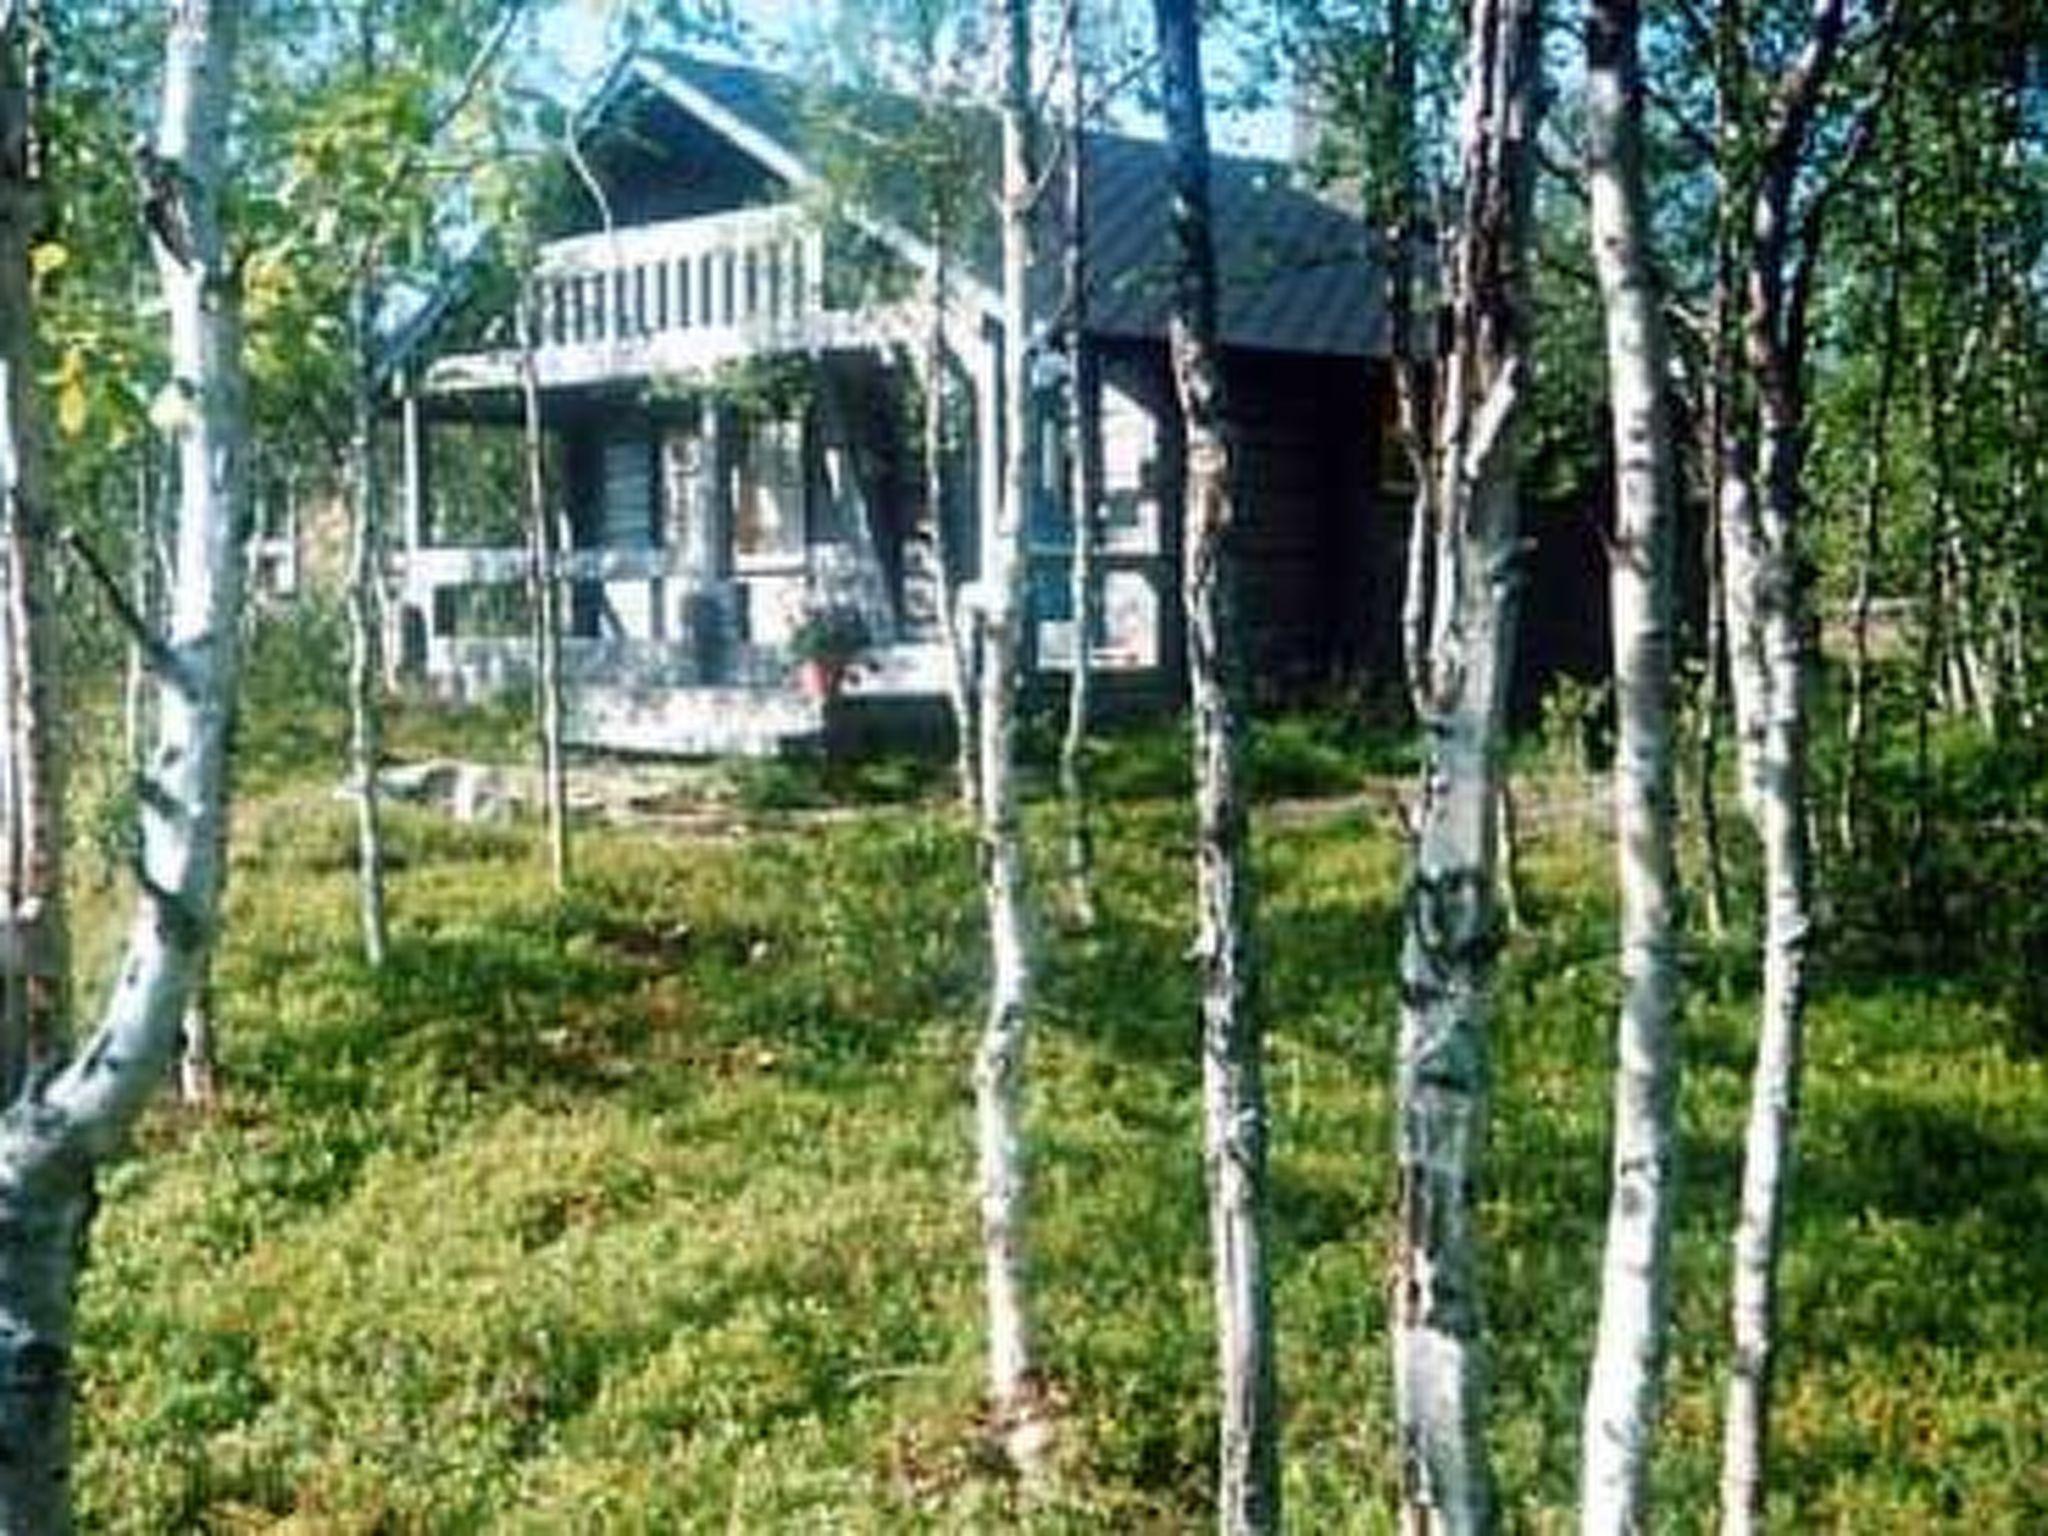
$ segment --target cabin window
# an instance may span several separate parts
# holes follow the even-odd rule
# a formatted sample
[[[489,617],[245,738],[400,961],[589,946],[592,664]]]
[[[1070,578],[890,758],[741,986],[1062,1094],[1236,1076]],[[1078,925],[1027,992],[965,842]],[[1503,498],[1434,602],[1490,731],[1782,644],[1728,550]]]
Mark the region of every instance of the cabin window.
[[[738,559],[759,562],[801,559],[805,541],[805,472],[801,418],[759,420],[748,424],[740,454],[734,503],[734,551]]]
[[[1119,552],[1151,554],[1160,553],[1159,516],[1163,480],[1156,421],[1140,402],[1118,388],[1105,385],[1101,395],[1100,420],[1103,460],[1103,538],[1106,548]]]
[[[599,541],[604,547],[647,548],[655,542],[653,483],[650,440],[641,434],[609,436],[602,445],[602,521]]]

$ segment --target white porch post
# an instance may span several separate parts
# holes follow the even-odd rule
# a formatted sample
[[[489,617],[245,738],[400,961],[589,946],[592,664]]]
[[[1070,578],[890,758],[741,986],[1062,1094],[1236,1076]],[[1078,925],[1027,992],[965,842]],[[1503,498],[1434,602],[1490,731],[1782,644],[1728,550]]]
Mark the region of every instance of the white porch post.
[[[395,634],[388,635],[385,652],[388,667],[399,677],[419,674],[426,669],[432,627],[431,592],[415,585],[413,556],[428,544],[430,530],[428,428],[415,378],[408,372],[401,379],[401,515],[403,548],[397,585],[397,601],[386,605],[394,620]]]
[[[409,552],[424,546],[428,541],[429,518],[428,499],[427,427],[424,417],[423,405],[414,380],[409,375],[403,380],[401,398],[403,501],[402,515],[404,545]]]

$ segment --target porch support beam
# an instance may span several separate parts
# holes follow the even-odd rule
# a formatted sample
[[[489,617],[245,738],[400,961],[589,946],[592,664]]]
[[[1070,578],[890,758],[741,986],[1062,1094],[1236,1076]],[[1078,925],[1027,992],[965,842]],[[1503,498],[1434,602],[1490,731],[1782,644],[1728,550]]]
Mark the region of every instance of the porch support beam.
[[[428,427],[416,376],[409,370],[401,376],[401,532],[404,554],[395,584],[397,601],[386,605],[390,618],[384,648],[389,683],[424,671],[431,627],[431,591],[423,595],[413,585],[410,557],[428,545],[431,536],[428,436]],[[296,495],[292,515],[296,519]]]
[[[401,407],[402,455],[402,514],[404,547],[409,551],[423,547],[429,542],[430,520],[428,500],[428,427],[424,414],[422,400],[413,377],[407,374],[402,385]]]

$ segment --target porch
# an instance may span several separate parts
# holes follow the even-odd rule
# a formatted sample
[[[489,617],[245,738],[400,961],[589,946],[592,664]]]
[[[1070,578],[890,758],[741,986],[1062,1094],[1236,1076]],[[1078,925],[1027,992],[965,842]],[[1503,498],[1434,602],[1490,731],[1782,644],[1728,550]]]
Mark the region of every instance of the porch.
[[[566,740],[572,745],[638,753],[762,756],[823,741],[828,722],[827,702],[802,690],[789,637],[803,614],[826,602],[866,611],[844,551],[824,544],[773,570],[707,577],[701,551],[686,548],[577,548],[557,554],[554,571],[568,625],[560,641]],[[394,570],[399,631],[393,638],[401,669],[447,699],[476,702],[532,685],[536,662],[530,624],[531,553],[522,547],[416,548]],[[834,707],[857,711],[871,703],[943,694],[948,664],[941,637],[927,627],[908,628],[892,614],[876,620],[875,638],[840,684]]]

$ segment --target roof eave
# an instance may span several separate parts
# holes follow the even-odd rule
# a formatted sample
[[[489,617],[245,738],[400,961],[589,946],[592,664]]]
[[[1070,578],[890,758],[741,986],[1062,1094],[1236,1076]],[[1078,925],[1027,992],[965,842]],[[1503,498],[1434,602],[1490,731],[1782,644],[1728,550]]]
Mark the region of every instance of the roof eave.
[[[643,55],[631,59],[631,73],[723,136],[771,172],[802,192],[821,186],[822,178],[792,147],[766,133],[654,59]],[[903,226],[858,205],[848,212],[852,221],[922,273],[929,274],[939,265],[931,244]],[[1000,296],[978,277],[955,270],[949,282],[985,321],[1001,322]]]

